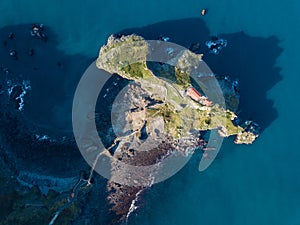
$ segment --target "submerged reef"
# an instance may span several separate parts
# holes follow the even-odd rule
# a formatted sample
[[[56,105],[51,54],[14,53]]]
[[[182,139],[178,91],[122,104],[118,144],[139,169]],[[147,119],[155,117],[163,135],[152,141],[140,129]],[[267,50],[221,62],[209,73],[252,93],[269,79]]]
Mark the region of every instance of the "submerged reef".
[[[0,29],[0,37],[1,41],[0,52],[0,153],[0,224],[6,225],[17,224],[48,224],[57,211],[65,205],[69,203],[57,219],[55,224],[69,224],[78,217],[89,194],[88,190],[80,190],[77,196],[72,197],[73,188],[76,184],[81,170],[89,169],[78,151],[71,130],[59,130],[53,122],[45,123],[38,119],[43,117],[50,122],[60,99],[64,99],[62,105],[67,106],[63,95],[58,94],[64,92],[63,77],[67,77],[65,69],[75,76],[80,76],[86,66],[90,63],[91,59],[80,56],[67,55],[56,49],[57,43],[54,38],[54,34],[50,28],[41,24],[9,26]],[[71,65],[66,62],[80,59],[84,62],[81,66]],[[66,120],[70,119],[65,115],[59,115]],[[75,73],[71,72],[69,68],[74,68]]]

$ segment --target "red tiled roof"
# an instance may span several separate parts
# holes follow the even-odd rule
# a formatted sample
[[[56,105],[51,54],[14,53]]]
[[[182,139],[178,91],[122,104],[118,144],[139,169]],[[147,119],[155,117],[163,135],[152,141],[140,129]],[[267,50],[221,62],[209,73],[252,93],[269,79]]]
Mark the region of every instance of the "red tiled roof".
[[[202,99],[202,101],[201,98],[203,96],[193,87],[189,87],[187,90],[187,94],[194,100],[198,102],[201,100],[200,103],[205,105],[209,107],[210,105],[211,107],[212,102],[207,99],[208,98]]]
[[[193,100],[198,101],[199,101],[201,96],[202,96],[195,88],[191,87],[189,87],[187,91],[187,93]]]

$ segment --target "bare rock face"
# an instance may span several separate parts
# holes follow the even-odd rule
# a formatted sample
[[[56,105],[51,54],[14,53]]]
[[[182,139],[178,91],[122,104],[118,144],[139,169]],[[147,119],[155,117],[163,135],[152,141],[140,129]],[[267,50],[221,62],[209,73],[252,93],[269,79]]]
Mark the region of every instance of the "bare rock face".
[[[137,83],[132,83],[120,92],[115,101],[112,108],[112,122],[113,128],[118,137],[115,141],[114,151],[110,154],[117,160],[112,162],[111,179],[107,185],[107,190],[109,194],[107,198],[110,204],[112,205],[111,209],[119,219],[115,222],[125,220],[133,210],[133,204],[143,191],[152,185],[156,175],[161,170],[159,162],[172,154],[177,153],[185,154],[192,153],[195,148],[199,145],[200,140],[197,134],[185,138],[177,139],[168,135],[165,129],[165,122],[161,115],[148,116],[147,109],[161,104],[161,102],[156,100]],[[113,181],[120,179],[129,184],[133,181],[132,185],[119,184]],[[148,166],[154,166],[144,170],[140,168]]]
[[[237,144],[252,144],[254,140],[259,136],[254,134],[255,133],[247,132],[242,132],[238,134],[235,139],[234,143]]]
[[[138,84],[130,84],[122,90],[117,97],[113,104],[112,109],[112,114],[111,119],[114,130],[117,136],[125,136],[129,133],[141,130],[146,120],[146,106],[150,102],[146,100],[146,97],[149,97],[146,91],[145,91],[139,87],[138,88]]]
[[[129,84],[126,88],[121,91],[114,102],[112,109],[112,124],[114,131],[118,137],[115,141],[116,145],[113,155],[114,158],[119,159],[116,163],[112,162],[111,179],[107,185],[107,190],[109,194],[107,198],[109,202],[112,206],[111,209],[115,214],[117,219],[116,219],[115,223],[125,220],[133,209],[133,204],[138,194],[147,187],[151,187],[151,178],[142,172],[137,170],[133,171],[129,168],[126,165],[138,166],[155,164],[155,162],[168,153],[170,146],[165,146],[165,148],[157,148],[150,151],[140,151],[144,141],[142,136],[148,137],[153,135],[153,140],[157,140],[158,134],[163,134],[164,127],[163,120],[154,120],[154,125],[147,117],[147,112],[146,110],[149,105],[155,105],[156,101],[142,88],[136,83],[134,84]],[[113,182],[120,179],[129,179],[135,181],[137,185],[124,185]],[[122,161],[125,165],[121,166],[118,162]],[[145,180],[141,182],[140,178],[145,178]],[[147,148],[152,148],[149,144]],[[160,121],[160,127],[157,122]],[[153,131],[155,126],[156,132]],[[147,125],[152,124],[151,127]]]
[[[252,143],[257,136],[255,132],[257,126],[250,126],[246,129],[240,126],[234,112],[237,110],[239,102],[238,83],[222,76],[219,80],[202,61],[202,55],[183,50],[175,54],[172,49],[167,49],[172,58],[167,62],[171,65],[175,65],[175,70],[170,66],[160,66],[157,70],[171,78],[172,82],[167,82],[155,75],[146,62],[148,53],[153,48],[142,37],[135,35],[128,36],[111,36],[106,45],[101,48],[97,62],[97,67],[111,73],[116,73],[122,77],[136,83],[131,83],[119,93],[112,106],[112,113],[111,118],[113,130],[117,137],[114,139],[114,143],[109,149],[111,160],[110,180],[107,186],[109,192],[108,201],[112,206],[112,210],[118,217],[117,222],[126,219],[135,207],[136,200],[143,190],[149,187],[156,181],[162,181],[158,177],[165,172],[169,173],[171,171],[162,171],[164,160],[180,154],[184,156],[191,155],[197,147],[206,145],[204,140],[200,136],[199,132],[204,131],[218,129],[220,136],[225,137],[236,135],[236,143]],[[193,86],[191,77],[198,80],[197,84],[205,96],[203,96],[194,89],[194,94],[190,94],[188,90]],[[200,99],[193,97],[194,95],[202,97]],[[203,99],[208,100],[203,103]],[[171,163],[170,167],[175,165]]]
[[[198,146],[201,141],[201,139],[197,137],[191,137],[190,139],[186,139],[174,140],[173,138],[169,137],[162,143],[155,148],[148,151],[137,151],[130,149],[124,148],[121,154],[118,159],[127,164],[138,166],[144,166],[153,165],[173,153],[182,151],[182,154],[192,151]],[[110,180],[107,185],[107,190],[109,194],[107,198],[111,205],[111,209],[115,214],[117,218],[116,223],[126,220],[129,216],[132,211],[137,208],[136,202],[147,188],[151,187],[153,178],[154,179],[156,173],[161,169],[157,166],[157,171],[152,171],[154,177],[150,176],[143,184],[143,186],[133,186],[123,185],[116,183]],[[145,174],[140,174],[138,170],[136,174],[132,174],[132,171],[126,171],[126,168],[114,168],[112,172],[114,175],[112,176],[121,176],[125,179],[132,176],[136,175],[136,180],[133,180],[137,185],[141,183],[140,178],[145,176]]]

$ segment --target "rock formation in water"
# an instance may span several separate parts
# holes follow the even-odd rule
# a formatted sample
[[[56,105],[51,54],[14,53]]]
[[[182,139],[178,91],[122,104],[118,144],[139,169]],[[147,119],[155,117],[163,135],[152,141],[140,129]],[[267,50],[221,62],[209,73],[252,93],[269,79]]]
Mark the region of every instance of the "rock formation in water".
[[[110,151],[111,157],[130,165],[137,166],[143,166],[152,165],[174,153],[180,153],[184,155],[190,155],[199,145],[204,151],[206,144],[205,136],[200,136],[200,132],[217,129],[221,137],[235,136],[235,144],[251,144],[258,136],[258,126],[253,122],[248,122],[243,125],[235,113],[237,109],[239,101],[238,86],[237,81],[231,81],[229,77],[217,77],[225,99],[227,109],[207,98],[200,87],[193,87],[190,75],[203,55],[198,55],[186,50],[174,55],[170,61],[175,62],[175,68],[167,64],[157,63],[147,63],[147,55],[151,47],[142,37],[135,35],[117,37],[113,36],[109,37],[107,44],[101,48],[96,65],[100,68],[112,74],[116,74],[128,80],[135,82],[128,85],[122,95],[122,99],[114,102],[112,110],[112,120],[118,121],[113,128],[118,137],[114,141],[114,151]],[[145,177],[142,171],[136,171],[128,170],[126,166],[122,167],[117,163],[112,163],[111,178],[107,186],[109,193],[108,200],[112,205],[112,209],[120,220],[124,220],[132,210],[132,205],[143,190],[151,186],[160,168],[155,168]],[[117,184],[114,180],[133,180],[136,185]],[[175,82],[166,82],[166,78]],[[143,151],[146,147],[147,151]]]
[[[51,45],[51,34],[48,42],[41,42],[42,34],[47,31],[44,26],[40,34],[37,25],[31,27],[27,26],[16,29],[15,37],[4,41],[1,47],[1,56],[5,59],[0,68],[1,77],[0,82],[0,120],[1,124],[0,167],[0,181],[1,185],[0,202],[7,216],[2,220],[3,224],[27,224],[33,220],[38,224],[48,224],[50,220],[60,209],[64,209],[61,214],[58,218],[59,223],[68,223],[76,218],[85,207],[87,190],[76,189],[79,170],[74,172],[71,168],[82,168],[85,163],[79,163],[81,158],[71,134],[63,135],[57,132],[51,135],[42,128],[31,123],[22,112],[24,105],[26,109],[27,95],[31,92],[30,81],[26,75],[31,74],[34,82],[42,77],[40,73],[51,67],[59,79],[50,76],[53,83],[46,85],[52,89],[62,78],[71,66],[63,62],[68,60],[78,62],[81,57],[70,60],[70,55],[64,60],[62,52],[56,53]],[[189,96],[187,90],[194,85],[188,74],[194,63],[201,59],[203,55],[197,55],[187,51],[177,57],[177,68],[172,68],[166,64],[152,63],[146,63],[148,49],[148,45],[142,37],[134,35],[118,37],[111,36],[107,44],[101,49],[97,65],[101,68],[111,73],[116,73],[126,79],[136,81],[128,86],[124,94],[125,104],[121,101],[115,101],[113,115],[116,121],[121,121],[113,126],[114,131],[120,135],[115,140],[111,156],[127,164],[135,166],[143,166],[152,165],[173,154],[191,155],[198,146],[205,148],[206,143],[205,136],[200,132],[218,128],[222,136],[236,135],[235,143],[252,143],[258,135],[257,130],[257,124],[253,122],[236,123],[235,111],[239,102],[237,87],[232,85],[234,81],[227,77],[217,77],[224,94],[227,110],[211,103],[203,93],[201,99],[196,101]],[[144,191],[152,185],[155,174],[160,168],[155,166],[145,181],[140,180],[141,171],[137,171],[129,176],[129,172],[126,167],[118,168],[112,164],[112,179],[107,183],[108,199],[112,210],[117,216],[114,222],[124,221],[136,209],[137,199],[141,199]],[[133,180],[137,185],[125,185],[114,182],[115,177]],[[57,164],[70,170],[62,177],[56,174]],[[147,144],[147,151],[139,151],[140,147],[146,140],[150,140]],[[45,60],[43,52],[48,52],[53,58]],[[33,61],[30,68],[19,66],[28,64],[28,58]],[[175,82],[171,85],[159,77],[166,78]],[[32,38],[29,32],[38,29]],[[128,59],[140,62],[131,64]],[[194,87],[197,92],[202,93],[200,88]],[[52,96],[42,95],[48,100]],[[26,42],[28,49],[23,49]],[[7,34],[11,30],[4,30]],[[119,47],[123,50],[118,52]]]

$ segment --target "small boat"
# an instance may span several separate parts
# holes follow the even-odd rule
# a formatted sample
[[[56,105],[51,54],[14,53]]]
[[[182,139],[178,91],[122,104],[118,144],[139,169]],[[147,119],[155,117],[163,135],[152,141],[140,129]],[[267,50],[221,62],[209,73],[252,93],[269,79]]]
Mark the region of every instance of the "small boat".
[[[202,9],[201,14],[203,16],[206,14],[207,10],[208,9]]]

